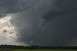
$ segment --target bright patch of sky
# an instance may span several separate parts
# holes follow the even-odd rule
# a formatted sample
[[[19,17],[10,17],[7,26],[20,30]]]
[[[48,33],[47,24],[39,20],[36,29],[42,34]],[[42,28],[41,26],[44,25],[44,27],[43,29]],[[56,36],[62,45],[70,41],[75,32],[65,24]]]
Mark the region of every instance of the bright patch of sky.
[[[17,34],[15,30],[15,27],[11,24],[10,20],[13,18],[10,16],[6,16],[0,19],[0,44],[11,44],[15,43],[15,39],[17,38],[16,34]]]

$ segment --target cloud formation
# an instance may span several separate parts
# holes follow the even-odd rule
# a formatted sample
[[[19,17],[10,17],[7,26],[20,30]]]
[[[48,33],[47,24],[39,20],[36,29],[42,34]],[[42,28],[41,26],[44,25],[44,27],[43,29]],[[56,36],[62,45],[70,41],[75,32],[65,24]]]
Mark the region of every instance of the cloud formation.
[[[77,33],[76,28],[77,30],[77,23],[76,25],[77,19],[76,21],[77,17],[76,19],[77,15],[77,10],[75,9],[77,9],[76,5],[77,7],[77,0],[31,0],[33,1],[29,0],[3,0],[5,1],[1,0],[0,1],[1,1],[0,6],[0,8],[4,9],[3,8],[5,9],[3,10],[1,16],[2,14],[5,15],[4,13],[15,13],[11,15],[12,17],[11,23],[15,25],[16,26],[16,30],[18,34],[19,39],[18,37],[17,41],[20,42],[22,42],[26,44],[32,45],[49,46],[53,45],[54,46],[58,46],[63,45],[65,46],[70,45],[74,45],[74,43],[77,44],[74,42],[77,42],[76,39],[77,39],[76,36],[77,38]],[[18,12],[20,13],[17,13]]]
[[[42,19],[41,25],[44,30],[45,33],[46,31],[48,35],[51,35],[50,40],[51,38],[51,42],[48,44],[53,45],[57,45],[55,46],[59,45],[57,46],[62,45],[67,45],[73,40],[71,39],[75,39],[73,38],[77,39],[76,37],[77,37],[76,27],[77,29],[76,25],[77,27],[76,21],[77,23],[76,18],[77,20],[76,16],[77,18],[77,9],[76,11],[77,7],[76,8],[77,4],[77,2],[76,4],[77,0],[44,0],[46,1],[42,0],[39,4],[36,10],[37,10],[37,15],[38,13],[41,17],[41,21]],[[51,37],[54,36],[54,38]],[[75,41],[73,43],[77,41],[75,40]],[[47,40],[49,40],[48,38]]]
[[[0,0],[0,17],[2,17],[6,15],[6,14],[13,13],[21,12],[27,10],[31,9],[30,6],[33,7],[35,5],[34,2],[38,3],[35,1],[37,0],[31,0],[33,1],[27,0]],[[31,5],[32,5],[33,6],[31,6]]]
[[[17,38],[15,30],[15,27],[11,24],[10,19],[11,21],[11,17],[10,16],[6,16],[6,17],[0,19],[0,41],[1,39],[0,44],[10,44],[15,43],[15,39]],[[12,33],[11,34],[11,32],[12,32]]]
[[[45,46],[49,45],[48,46],[52,45],[54,46],[65,45],[65,46],[69,45],[70,42],[72,45],[76,42],[76,40],[72,43],[73,40],[76,39],[77,35],[75,34],[77,33],[76,30],[77,26],[76,28],[76,5],[77,5],[76,3],[77,1],[75,0],[74,1],[70,0],[66,1],[68,0],[62,0],[64,1],[58,0],[41,0],[38,2],[39,3],[34,6],[36,7],[28,6],[32,9],[30,9],[24,12],[20,13],[19,12],[17,18],[13,19],[15,20],[16,19],[15,23],[12,21],[14,25],[16,25],[18,30],[19,36],[18,41],[21,42],[27,43],[31,45],[41,45]]]

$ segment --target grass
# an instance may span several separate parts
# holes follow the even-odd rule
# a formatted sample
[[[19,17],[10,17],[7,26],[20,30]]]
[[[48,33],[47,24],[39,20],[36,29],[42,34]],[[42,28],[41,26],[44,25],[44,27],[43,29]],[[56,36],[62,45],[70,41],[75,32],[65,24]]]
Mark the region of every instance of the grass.
[[[31,49],[33,50],[27,49],[19,49],[15,50],[12,51],[16,51],[77,51],[77,50],[50,50],[38,49]]]

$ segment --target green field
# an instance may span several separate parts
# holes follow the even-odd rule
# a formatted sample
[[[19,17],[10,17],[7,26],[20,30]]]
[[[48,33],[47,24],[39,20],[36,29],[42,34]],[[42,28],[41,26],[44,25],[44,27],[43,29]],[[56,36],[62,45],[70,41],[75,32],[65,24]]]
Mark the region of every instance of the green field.
[[[37,49],[33,50],[25,49],[19,49],[17,50],[12,50],[15,51],[77,51],[77,50],[45,50]]]

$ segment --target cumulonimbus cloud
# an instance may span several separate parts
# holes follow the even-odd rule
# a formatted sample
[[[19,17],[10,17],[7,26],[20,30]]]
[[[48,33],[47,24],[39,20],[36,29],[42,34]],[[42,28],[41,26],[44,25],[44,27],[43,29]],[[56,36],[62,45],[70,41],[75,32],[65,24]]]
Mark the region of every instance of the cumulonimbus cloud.
[[[27,0],[1,0],[2,2],[1,4],[0,2],[0,7],[3,8],[4,8],[2,12],[5,13],[15,13],[23,11],[26,11],[19,14],[17,15],[19,15],[16,19],[12,20],[13,24],[17,27],[18,32],[20,36],[18,39],[19,42],[22,42],[27,43],[31,45],[45,45],[43,46],[48,45],[52,45],[56,46],[61,45],[65,45],[65,46],[69,44],[69,43],[72,44],[73,44],[72,40],[70,39],[76,39],[77,35],[75,34],[77,34],[76,29],[77,28],[76,25],[77,19],[76,21],[77,17],[76,19],[77,15],[77,9],[76,11],[77,7],[76,8],[77,4],[77,0],[39,0],[39,3],[38,0],[31,0],[33,1]],[[76,42],[76,41],[77,40],[73,41]],[[5,15],[4,13],[3,15]],[[40,27],[39,25],[40,23]],[[13,4],[14,3],[16,4]]]

